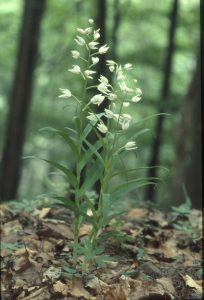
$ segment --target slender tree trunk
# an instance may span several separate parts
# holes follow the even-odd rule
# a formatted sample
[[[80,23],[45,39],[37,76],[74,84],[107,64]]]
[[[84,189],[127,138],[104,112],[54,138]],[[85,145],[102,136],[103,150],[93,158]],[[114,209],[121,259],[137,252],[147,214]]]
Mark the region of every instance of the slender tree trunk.
[[[170,14],[170,18],[171,22],[169,30],[169,44],[167,50],[166,58],[165,62],[164,71],[163,84],[161,92],[161,107],[159,111],[160,114],[164,113],[164,107],[166,102],[167,102],[170,90],[170,82],[172,70],[172,65],[173,57],[175,49],[175,35],[177,22],[178,8],[178,0],[174,0],[171,13]],[[156,124],[154,131],[156,136],[153,142],[152,147],[150,160],[149,162],[149,166],[156,166],[159,164],[160,150],[162,144],[162,140],[164,120],[164,115],[159,115],[157,119]],[[154,201],[155,195],[155,191],[154,186],[150,185],[147,187],[145,199],[152,201]],[[148,177],[157,177],[157,168],[150,168],[148,171]]]
[[[26,126],[32,92],[34,70],[36,65],[38,45],[39,37],[40,25],[45,7],[45,0],[24,0],[24,11],[20,36],[15,75],[10,97],[10,109],[8,119],[7,129],[1,165],[0,176],[0,198],[3,200],[7,200],[16,198],[17,191],[20,179],[21,169],[21,160],[22,152],[26,131]]]
[[[176,129],[176,144],[175,151],[176,155],[175,164],[175,170],[173,178],[173,192],[172,198],[175,204],[181,204],[185,200],[182,186],[184,183],[192,202],[194,208],[201,208],[202,194],[202,177],[201,162],[202,158],[201,149],[201,96],[200,57],[199,53],[197,60],[197,66],[185,97],[183,100],[181,107],[181,117]]]

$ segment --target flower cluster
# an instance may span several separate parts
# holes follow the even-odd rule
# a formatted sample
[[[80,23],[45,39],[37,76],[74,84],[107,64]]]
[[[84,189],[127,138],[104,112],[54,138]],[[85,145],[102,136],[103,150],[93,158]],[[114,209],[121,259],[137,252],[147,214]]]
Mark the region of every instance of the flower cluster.
[[[122,66],[111,60],[107,60],[106,64],[114,81],[114,85],[110,83],[108,78],[101,74],[98,79],[98,84],[93,86],[87,86],[86,89],[95,89],[96,91],[95,95],[87,102],[83,104],[83,111],[88,111],[87,119],[95,126],[100,133],[107,134],[111,133],[111,122],[115,123],[116,131],[124,131],[128,129],[132,121],[132,117],[128,112],[129,106],[138,102],[141,100],[142,90],[136,87],[137,80],[134,78],[132,86],[128,86],[126,82],[126,73],[132,70],[133,66],[129,62]],[[84,29],[80,28],[77,29],[77,35],[75,39],[76,44],[81,48],[84,48],[87,53],[87,57],[83,57],[81,53],[83,51],[73,50],[71,51],[73,59],[77,61],[81,60],[86,65],[82,68],[79,64],[74,64],[68,71],[82,77],[87,83],[87,85],[96,73],[94,68],[100,59],[100,55],[105,54],[109,48],[107,45],[100,46],[98,40],[100,37],[100,29],[94,30],[94,21],[89,18],[89,27]],[[79,102],[81,101],[67,89],[61,89],[62,93],[59,97],[62,98],[68,98],[72,97]],[[108,103],[107,108],[100,114],[96,114],[95,112],[94,106],[100,106],[105,101]],[[129,141],[124,147],[125,150],[131,150],[137,148],[134,141]],[[104,116],[107,120],[104,124],[100,116]]]

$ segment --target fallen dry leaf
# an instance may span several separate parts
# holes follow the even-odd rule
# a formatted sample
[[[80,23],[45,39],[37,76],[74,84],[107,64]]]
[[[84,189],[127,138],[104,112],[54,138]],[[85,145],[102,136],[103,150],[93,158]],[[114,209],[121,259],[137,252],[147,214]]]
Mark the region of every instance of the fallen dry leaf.
[[[172,279],[169,277],[162,277],[155,280],[157,281],[157,282],[161,284],[165,291],[168,292],[174,299],[174,296],[176,293],[174,286],[172,282]]]
[[[128,299],[124,290],[123,287],[119,286],[113,286],[105,293],[104,298],[104,300],[128,300]]]
[[[100,294],[104,291],[105,287],[106,289],[108,288],[108,284],[101,280],[97,277],[94,275],[90,275],[86,284],[86,287],[88,287],[96,291],[98,293],[96,294]]]
[[[42,219],[46,217],[50,212],[52,208],[43,208],[40,210],[36,210],[35,215],[39,217],[39,219]]]
[[[24,252],[22,251],[23,254],[21,256],[17,256],[15,260],[14,270],[17,272],[21,272],[25,270],[30,266],[29,255],[28,251],[24,251]]]
[[[73,234],[69,226],[65,223],[58,220],[46,220],[44,219],[43,221],[45,226],[52,230],[52,231],[56,233],[61,237],[63,237],[67,239],[73,239]]]
[[[61,268],[56,268],[53,266],[52,266],[46,270],[43,274],[43,279],[44,279],[43,281],[47,279],[58,279],[60,277],[61,273]]]
[[[194,289],[199,293],[201,294],[202,293],[202,289],[201,285],[198,284],[193,278],[188,275],[187,275],[183,276],[183,277],[185,281],[186,285],[187,286]]]
[[[84,297],[86,299],[91,299],[91,296],[88,291],[84,289],[82,282],[80,279],[74,279],[73,286],[73,288],[70,292],[69,290],[69,294],[70,294],[75,297]]]
[[[20,299],[25,300],[34,300],[38,299],[39,300],[43,300],[47,299],[45,295],[49,293],[46,292],[46,288],[44,287],[36,290],[35,287],[34,288],[35,290],[33,291],[26,297],[25,296],[24,291],[21,296],[20,294],[18,298],[20,300]]]
[[[88,235],[91,231],[93,227],[91,224],[85,224],[85,223],[80,227],[79,234],[79,238],[84,237],[82,236]]]
[[[53,284],[53,286],[54,292],[59,293],[60,293],[65,296],[67,296],[68,292],[68,286],[60,281],[57,281],[57,282]]]
[[[148,211],[145,209],[140,208],[136,208],[131,210],[130,210],[127,216],[127,220],[129,221],[138,220],[143,218],[147,215]]]

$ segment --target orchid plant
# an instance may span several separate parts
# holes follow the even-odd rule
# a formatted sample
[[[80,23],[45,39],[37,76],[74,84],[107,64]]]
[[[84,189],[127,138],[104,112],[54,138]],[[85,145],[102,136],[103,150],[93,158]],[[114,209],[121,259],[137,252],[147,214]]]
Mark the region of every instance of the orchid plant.
[[[91,255],[85,255],[85,261],[83,265],[84,270],[95,262],[102,255],[101,245],[104,240],[102,233],[103,228],[110,223],[111,220],[116,217],[117,213],[111,213],[110,207],[114,200],[132,189],[144,184],[144,179],[135,179],[120,185],[116,187],[112,188],[111,179],[118,174],[115,170],[120,155],[128,151],[136,151],[137,145],[135,139],[136,133],[130,141],[127,132],[134,122],[133,117],[128,112],[131,106],[135,106],[141,100],[142,94],[141,89],[137,87],[137,79],[132,80],[132,86],[129,86],[126,81],[126,74],[132,70],[133,66],[129,63],[121,65],[112,60],[106,60],[107,70],[110,72],[112,85],[109,79],[102,74],[97,75],[96,68],[101,56],[107,52],[109,48],[107,45],[100,45],[98,41],[100,37],[100,29],[94,29],[94,21],[89,18],[89,25],[86,29],[77,28],[77,35],[75,39],[78,48],[72,51],[72,56],[76,63],[68,71],[75,75],[77,80],[82,81],[83,89],[79,95],[72,93],[71,89],[61,88],[59,98],[65,98],[75,103],[76,107],[76,113],[73,119],[73,128],[66,128],[62,130],[51,129],[56,132],[65,140],[73,154],[76,167],[74,171],[56,162],[45,160],[63,172],[67,176],[69,184],[74,191],[75,199],[72,201],[66,197],[55,197],[74,212],[75,216],[73,225],[74,229],[73,260],[74,266],[78,263],[77,257],[83,252]],[[89,235],[84,241],[83,247],[79,242],[79,231],[82,223],[86,221],[92,225],[92,229]],[[100,192],[98,196],[98,203],[97,208],[87,194],[98,180],[100,181]],[[98,114],[95,107],[99,107],[105,100],[107,104],[106,108]],[[89,141],[89,136],[94,131],[97,140],[93,143]],[[82,173],[87,168],[85,179],[81,181]],[[90,97],[90,89],[93,95]]]

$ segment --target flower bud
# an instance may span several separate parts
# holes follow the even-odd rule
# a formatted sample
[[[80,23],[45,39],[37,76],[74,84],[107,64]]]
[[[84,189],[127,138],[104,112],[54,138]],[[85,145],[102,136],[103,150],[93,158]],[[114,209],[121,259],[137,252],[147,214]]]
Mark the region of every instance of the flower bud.
[[[60,88],[60,89],[62,93],[60,96],[57,97],[62,98],[68,98],[72,96],[72,95],[70,91],[71,90],[65,89]]]
[[[85,41],[82,37],[78,36],[77,36],[75,40],[77,44],[81,46],[85,45],[86,42]]]
[[[104,123],[100,122],[97,126],[97,128],[100,132],[105,134],[106,132],[107,134],[108,129]]]
[[[99,106],[104,100],[105,98],[106,97],[101,94],[96,94],[98,95],[93,96],[90,101],[90,102]]]
[[[72,51],[71,50],[72,56],[74,59],[78,59],[80,56],[80,55],[79,51]]]
[[[91,75],[96,73],[96,71],[89,70],[85,70],[84,73],[85,77],[89,79],[93,79],[93,77]]]
[[[90,49],[95,50],[93,49],[98,49],[96,46],[100,43],[93,41],[88,44]]]
[[[92,57],[92,61],[93,65],[97,64],[99,62],[99,58],[97,57]]]
[[[107,45],[103,45],[105,46],[100,47],[98,51],[99,51],[99,54],[105,54],[109,48]]]
[[[81,71],[79,66],[77,65],[73,65],[73,68],[68,70],[69,71],[72,73],[76,74],[80,74]]]
[[[130,151],[128,150],[133,150],[139,148],[136,146],[136,142],[132,141],[128,142],[127,142],[124,147],[126,149],[124,150]]]

